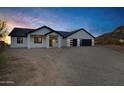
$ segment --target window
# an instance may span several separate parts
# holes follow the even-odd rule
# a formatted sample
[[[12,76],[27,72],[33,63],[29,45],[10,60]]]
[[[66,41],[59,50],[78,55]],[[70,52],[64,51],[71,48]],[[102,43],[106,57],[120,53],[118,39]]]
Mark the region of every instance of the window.
[[[17,37],[17,42],[18,44],[22,44],[23,42],[23,37]]]
[[[34,43],[42,43],[42,37],[41,36],[38,36],[34,37]]]

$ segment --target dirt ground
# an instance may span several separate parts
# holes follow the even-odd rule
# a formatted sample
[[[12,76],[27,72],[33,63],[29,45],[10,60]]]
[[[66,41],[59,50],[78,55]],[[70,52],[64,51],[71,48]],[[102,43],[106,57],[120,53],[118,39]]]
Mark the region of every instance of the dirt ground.
[[[99,46],[101,47],[108,48],[119,52],[124,54],[124,46],[122,45],[123,46],[115,45],[102,45],[104,46]]]
[[[8,61],[8,65],[6,69],[2,70],[2,72],[0,76],[0,85],[90,85],[88,86],[95,85],[124,85],[124,54],[117,51],[112,50],[112,49],[100,47],[84,47],[80,48],[63,48],[57,49],[59,48],[41,49],[11,49],[9,48],[4,51],[3,55],[5,55]]]

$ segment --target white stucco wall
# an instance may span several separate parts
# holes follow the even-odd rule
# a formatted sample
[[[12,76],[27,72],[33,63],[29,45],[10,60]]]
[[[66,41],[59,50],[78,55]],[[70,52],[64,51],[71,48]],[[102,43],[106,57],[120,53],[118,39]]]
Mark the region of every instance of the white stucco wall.
[[[17,41],[17,37],[11,37],[11,47],[14,48],[18,48],[16,47],[23,48],[27,47],[27,38],[25,37],[23,37],[23,43],[22,44],[18,44]]]
[[[64,47],[68,46],[67,45],[67,39],[66,38],[62,38],[61,42],[61,46]]]
[[[59,34],[58,36],[58,48],[61,48],[62,46],[62,38]]]

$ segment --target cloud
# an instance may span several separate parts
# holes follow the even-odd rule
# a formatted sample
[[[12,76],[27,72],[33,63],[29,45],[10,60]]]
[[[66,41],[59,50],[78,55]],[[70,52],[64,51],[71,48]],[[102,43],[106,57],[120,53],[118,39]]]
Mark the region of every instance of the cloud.
[[[1,18],[6,21],[8,26],[9,31],[10,33],[10,29],[11,31],[14,27],[18,27],[31,28],[36,28],[43,25],[52,25],[56,23],[56,21],[51,20],[53,21],[44,18],[36,17],[31,16],[20,13],[14,14],[10,13],[12,14],[8,13],[3,13],[5,14],[0,15],[0,20]]]

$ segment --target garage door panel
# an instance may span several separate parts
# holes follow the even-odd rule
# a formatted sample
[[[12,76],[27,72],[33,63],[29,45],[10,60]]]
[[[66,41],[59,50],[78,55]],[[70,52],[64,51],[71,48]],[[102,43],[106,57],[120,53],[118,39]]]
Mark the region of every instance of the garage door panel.
[[[80,46],[92,46],[92,40],[90,39],[81,39],[80,42]]]

